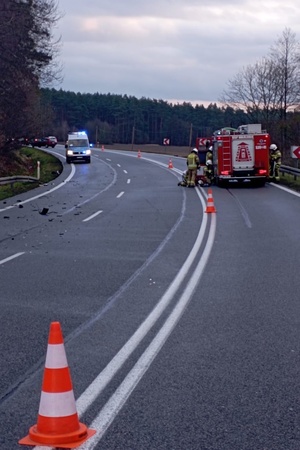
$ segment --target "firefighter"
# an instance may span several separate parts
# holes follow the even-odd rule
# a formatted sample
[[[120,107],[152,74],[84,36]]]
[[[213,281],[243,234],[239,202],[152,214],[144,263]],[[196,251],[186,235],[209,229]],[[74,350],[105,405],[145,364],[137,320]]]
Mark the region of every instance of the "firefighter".
[[[211,161],[210,159],[206,161],[206,165],[204,169],[205,176],[207,181],[207,184],[210,186],[212,184],[213,176],[213,168],[212,159]]]
[[[208,160],[212,161],[213,157],[213,153],[212,152],[213,148],[211,145],[208,149],[207,153],[206,154],[206,164]]]
[[[281,165],[281,153],[276,144],[271,144],[269,148],[270,150],[270,178],[276,179],[275,180],[275,182],[279,182],[280,178],[279,170]]]
[[[198,151],[195,147],[187,157],[187,166],[188,170],[187,171],[187,186],[192,188],[195,187],[196,181],[197,170],[200,165],[200,161],[198,155]]]

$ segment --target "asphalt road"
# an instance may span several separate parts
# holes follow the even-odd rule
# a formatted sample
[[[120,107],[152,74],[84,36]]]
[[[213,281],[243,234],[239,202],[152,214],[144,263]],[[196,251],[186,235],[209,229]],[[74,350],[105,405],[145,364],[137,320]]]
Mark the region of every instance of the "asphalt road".
[[[188,189],[176,186],[186,162],[180,158],[172,157],[173,169],[168,168],[170,156],[112,151],[93,149],[92,164],[65,165],[62,175],[49,185],[0,203],[0,277],[1,283],[0,326],[0,450],[31,448],[17,443],[37,421],[50,323],[60,321],[80,421],[97,432],[79,448],[103,450],[300,450],[299,367],[300,307],[298,273],[300,208],[298,195],[271,184],[261,188],[213,188],[213,198],[217,213],[206,214],[207,188]],[[63,147],[57,146],[53,152],[63,156]]]

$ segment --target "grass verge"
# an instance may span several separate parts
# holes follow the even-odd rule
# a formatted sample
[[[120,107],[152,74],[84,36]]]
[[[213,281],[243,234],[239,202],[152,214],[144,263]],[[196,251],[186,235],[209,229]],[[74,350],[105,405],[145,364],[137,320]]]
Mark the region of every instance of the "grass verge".
[[[8,198],[33,189],[37,187],[41,184],[47,183],[55,178],[62,172],[63,168],[61,161],[49,153],[35,148],[25,147],[14,151],[8,156],[0,155],[1,166],[0,177],[6,177],[18,175],[37,177],[37,172],[38,160],[40,163],[40,178],[38,182],[18,182],[0,185],[0,201]]]
[[[280,178],[280,184],[298,192],[300,192],[300,178],[298,177],[294,177],[294,175],[286,174],[286,172],[283,176],[283,173]]]

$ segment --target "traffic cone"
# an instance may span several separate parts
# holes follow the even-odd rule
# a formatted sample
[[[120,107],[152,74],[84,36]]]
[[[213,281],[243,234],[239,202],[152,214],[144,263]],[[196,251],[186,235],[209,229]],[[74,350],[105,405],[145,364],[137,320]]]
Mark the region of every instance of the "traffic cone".
[[[215,213],[216,211],[214,204],[213,195],[212,196],[212,191],[211,187],[208,191],[208,195],[206,211],[204,212],[209,213]]]
[[[173,169],[173,166],[172,159],[170,159],[169,162],[168,168]]]
[[[46,358],[37,424],[31,427],[28,435],[19,441],[19,444],[33,446],[37,445],[48,446],[52,446],[62,448],[74,448],[78,447],[89,438],[94,435],[96,431],[89,429],[83,424],[79,422],[75,401],[70,373],[66,356],[60,324],[59,322],[51,322]]]
[[[104,146],[103,144],[101,150],[104,151]]]
[[[138,155],[137,153],[138,158],[141,158],[141,152],[142,151],[138,150]]]

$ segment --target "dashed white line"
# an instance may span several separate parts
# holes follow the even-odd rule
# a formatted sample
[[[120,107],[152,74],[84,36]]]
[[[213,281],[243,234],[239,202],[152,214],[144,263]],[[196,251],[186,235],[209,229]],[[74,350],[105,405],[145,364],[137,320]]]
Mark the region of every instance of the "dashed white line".
[[[127,184],[130,184],[131,180],[132,179],[127,179]]]
[[[0,265],[5,263],[24,254],[26,252],[20,252],[18,253],[17,253],[0,261]]]
[[[103,212],[103,210],[100,210],[96,212],[90,216],[83,220],[83,222],[86,222],[94,218],[99,215],[99,214]]]
[[[117,196],[117,198],[120,198],[124,193],[124,191],[120,192]]]

